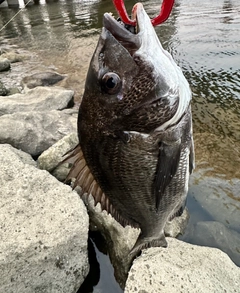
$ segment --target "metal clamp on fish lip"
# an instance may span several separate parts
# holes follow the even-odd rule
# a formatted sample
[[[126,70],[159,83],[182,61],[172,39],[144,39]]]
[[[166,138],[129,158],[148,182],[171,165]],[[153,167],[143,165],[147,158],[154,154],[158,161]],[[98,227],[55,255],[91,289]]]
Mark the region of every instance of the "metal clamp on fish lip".
[[[132,19],[130,19],[127,13],[124,2],[123,0],[113,0],[114,5],[120,16],[123,23],[133,26],[136,26],[136,19],[135,21],[136,15],[136,7],[141,3],[138,3],[133,6],[132,13]],[[162,23],[167,20],[172,10],[174,4],[174,0],[163,0],[159,15],[158,15],[154,18],[151,21],[153,26],[156,26]]]

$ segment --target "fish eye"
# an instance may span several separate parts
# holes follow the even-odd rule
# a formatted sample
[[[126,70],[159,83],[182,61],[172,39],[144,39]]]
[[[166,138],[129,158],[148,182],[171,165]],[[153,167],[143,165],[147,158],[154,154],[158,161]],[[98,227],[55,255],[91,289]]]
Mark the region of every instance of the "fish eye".
[[[102,83],[102,89],[107,93],[111,95],[116,94],[120,90],[122,83],[120,78],[117,74],[113,72],[108,72],[110,73],[106,73],[102,78],[101,85]]]

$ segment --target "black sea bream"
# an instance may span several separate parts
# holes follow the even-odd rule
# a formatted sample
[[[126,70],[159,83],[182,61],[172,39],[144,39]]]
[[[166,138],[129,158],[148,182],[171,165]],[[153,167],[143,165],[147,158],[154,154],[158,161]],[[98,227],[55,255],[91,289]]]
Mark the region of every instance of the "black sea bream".
[[[137,25],[135,34],[131,32],[109,14],[104,14],[104,25],[88,71],[83,99],[79,110],[78,123],[79,146],[74,150],[71,156],[75,161],[68,178],[76,177],[75,185],[82,186],[83,192],[94,195],[95,203],[100,202],[103,209],[107,210],[118,221],[124,226],[128,224],[141,229],[141,233],[132,251],[135,254],[143,248],[154,246],[168,246],[164,234],[164,227],[167,221],[175,216],[184,207],[188,188],[189,174],[193,171],[194,161],[194,152],[192,132],[191,102],[191,92],[187,81],[169,53],[163,49],[149,18],[142,5],[137,3],[135,11]]]

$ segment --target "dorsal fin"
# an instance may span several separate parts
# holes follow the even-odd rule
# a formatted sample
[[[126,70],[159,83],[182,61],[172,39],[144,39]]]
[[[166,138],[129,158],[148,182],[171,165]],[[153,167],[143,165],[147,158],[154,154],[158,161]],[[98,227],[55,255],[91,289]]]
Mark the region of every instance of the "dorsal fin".
[[[124,227],[127,225],[130,225],[134,227],[138,227],[136,224],[129,221],[122,217],[118,211],[114,208],[109,199],[103,191],[95,179],[88,166],[85,159],[82,151],[80,145],[78,145],[67,153],[66,152],[67,157],[61,163],[68,163],[73,164],[66,178],[65,182],[71,179],[75,179],[73,186],[73,190],[77,186],[81,187],[82,192],[81,196],[85,193],[88,195],[92,195],[94,199],[95,204],[100,203],[102,210],[105,210],[112,215],[115,219],[117,221]]]

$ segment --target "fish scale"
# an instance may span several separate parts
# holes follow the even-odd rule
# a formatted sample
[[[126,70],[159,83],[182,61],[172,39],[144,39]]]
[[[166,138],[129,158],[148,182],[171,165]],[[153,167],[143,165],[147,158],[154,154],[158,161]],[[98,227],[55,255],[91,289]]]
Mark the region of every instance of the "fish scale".
[[[157,152],[155,156],[155,165],[149,160],[144,160],[144,156],[148,150],[136,149],[133,145],[135,141],[130,139],[130,143],[126,144],[113,138],[105,141],[104,145],[101,145],[102,150],[106,146],[106,155],[100,157],[100,163],[102,166],[104,162],[106,172],[104,178],[108,178],[108,182],[99,181],[99,183],[105,193],[110,197],[115,208],[121,212],[121,214],[127,218],[132,218],[124,206],[126,201],[130,211],[131,209],[136,207],[133,196],[138,195],[138,202],[143,203],[148,201],[147,198],[151,199],[152,192],[150,183],[153,179],[156,167],[157,159]],[[119,160],[111,160],[114,155]],[[146,164],[148,165],[144,168],[142,167]],[[121,201],[117,200],[121,196]],[[120,203],[124,201],[124,205]],[[152,144],[149,145],[152,149]],[[136,179],[136,173],[138,174]],[[151,177],[148,175],[151,173]],[[112,188],[113,185],[116,188]],[[152,169],[152,172],[149,171]],[[151,166],[150,170],[149,166]]]

